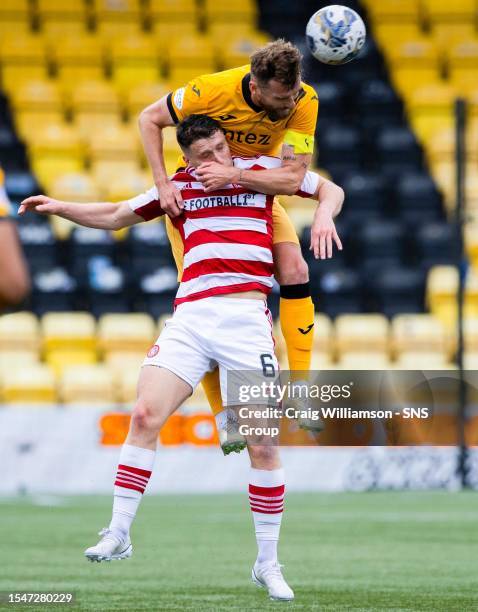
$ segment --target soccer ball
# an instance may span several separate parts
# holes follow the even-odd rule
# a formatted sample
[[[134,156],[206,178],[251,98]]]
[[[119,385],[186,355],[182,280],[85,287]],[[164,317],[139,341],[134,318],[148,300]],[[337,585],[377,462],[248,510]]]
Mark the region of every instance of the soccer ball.
[[[319,10],[310,18],[306,30],[306,38],[307,44],[313,56],[320,61],[327,64],[344,64],[355,58],[365,43],[366,35],[366,29],[363,20],[354,10],[342,5],[330,5]]]

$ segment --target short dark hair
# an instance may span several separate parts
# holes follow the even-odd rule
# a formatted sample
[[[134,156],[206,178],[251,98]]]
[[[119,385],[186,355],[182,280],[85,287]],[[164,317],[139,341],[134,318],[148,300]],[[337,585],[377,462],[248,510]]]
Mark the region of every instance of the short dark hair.
[[[301,78],[301,62],[302,56],[298,48],[291,43],[282,39],[279,39],[267,44],[256,51],[251,55],[251,73],[260,85],[266,85],[271,79],[275,79],[287,87],[292,89]]]
[[[223,132],[223,130],[220,123],[214,119],[204,114],[191,114],[178,124],[176,131],[176,135],[179,145],[185,149],[187,149],[198,139],[211,137],[215,132],[219,131]]]

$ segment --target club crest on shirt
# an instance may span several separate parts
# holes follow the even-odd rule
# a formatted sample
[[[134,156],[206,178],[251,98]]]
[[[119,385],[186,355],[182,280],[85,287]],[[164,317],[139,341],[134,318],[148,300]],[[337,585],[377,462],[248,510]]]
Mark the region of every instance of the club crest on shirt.
[[[149,350],[147,354],[148,359],[149,358],[152,358],[156,356],[159,352],[160,348],[159,346],[155,344]]]

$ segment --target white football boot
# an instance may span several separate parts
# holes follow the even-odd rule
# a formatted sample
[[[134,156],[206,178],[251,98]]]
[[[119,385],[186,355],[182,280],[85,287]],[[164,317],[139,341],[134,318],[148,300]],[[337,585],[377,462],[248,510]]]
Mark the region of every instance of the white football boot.
[[[110,529],[105,528],[100,531],[98,535],[102,536],[98,544],[85,550],[84,554],[89,561],[96,562],[126,559],[132,556],[133,549],[129,535],[124,539],[122,539],[114,535]]]
[[[300,387],[308,387],[308,381],[296,381],[290,384],[291,389],[291,393],[284,398],[284,408],[291,408],[295,411],[304,413],[310,411],[311,409],[310,403],[308,397],[303,397],[307,394],[303,388],[300,395]],[[317,409],[313,409],[314,416],[315,418],[305,415],[299,415],[296,419],[300,428],[312,432],[318,433],[324,430],[325,424],[321,417],[320,413]],[[296,396],[292,395],[295,388],[297,391]]]
[[[281,565],[277,563],[262,564],[260,565],[256,562],[252,570],[251,579],[256,585],[267,589],[271,600],[284,601],[292,601],[294,598],[294,593],[285,580],[282,574]]]
[[[247,444],[245,437],[239,432],[239,423],[235,411],[231,408],[225,408],[219,413],[215,417],[221,448],[225,456],[233,452],[239,453],[246,448]]]

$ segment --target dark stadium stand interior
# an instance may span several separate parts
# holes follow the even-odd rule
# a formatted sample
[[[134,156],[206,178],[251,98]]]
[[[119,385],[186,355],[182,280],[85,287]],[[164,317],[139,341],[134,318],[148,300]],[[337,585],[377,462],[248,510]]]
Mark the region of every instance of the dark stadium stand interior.
[[[405,118],[402,101],[391,85],[383,59],[370,33],[360,59],[342,67],[324,66],[304,51],[304,72],[306,80],[317,88],[320,102],[317,142],[318,162],[346,190],[346,203],[337,224],[345,249],[329,261],[317,261],[311,258],[308,248],[309,234],[306,228],[301,236],[304,254],[309,263],[313,293],[320,311],[332,316],[344,313],[381,312],[389,316],[423,311],[426,275],[431,265],[451,263],[453,258],[453,231],[447,223],[441,194],[426,166],[422,149]],[[29,215],[19,221],[20,233],[32,272],[34,288],[28,308],[40,315],[48,311],[89,310],[96,316],[109,312],[146,311],[156,317],[170,311],[176,285],[174,265],[162,224],[135,227],[123,241],[114,240],[106,231],[86,232],[76,228],[66,240],[56,239],[46,218]],[[42,190],[29,168],[25,146],[15,132],[8,99],[0,93],[0,164],[6,171],[8,193],[16,205],[25,197]],[[328,2],[278,0],[259,1],[261,29],[275,36],[285,36],[304,48],[304,29],[308,16]],[[366,8],[350,0],[347,4],[366,17]],[[276,308],[277,296],[271,301]]]

